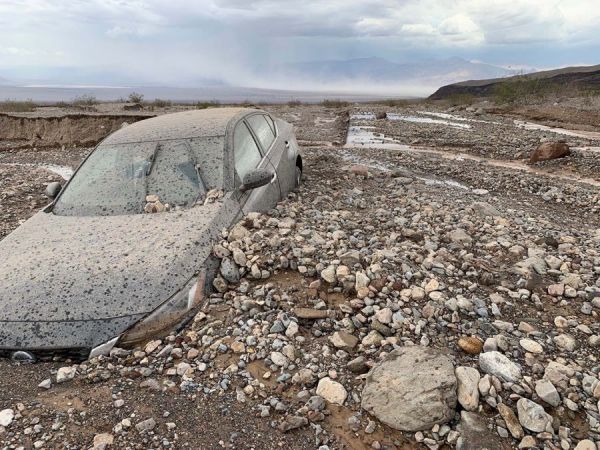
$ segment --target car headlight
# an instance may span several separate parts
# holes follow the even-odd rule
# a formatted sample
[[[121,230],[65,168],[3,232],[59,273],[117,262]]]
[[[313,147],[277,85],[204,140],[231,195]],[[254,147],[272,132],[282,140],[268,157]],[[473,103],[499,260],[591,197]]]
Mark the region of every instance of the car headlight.
[[[118,341],[118,345],[124,347],[133,345],[153,337],[166,334],[189,318],[190,313],[199,306],[204,295],[206,272],[202,271],[199,276],[192,279],[179,291],[144,319],[136,324],[122,335]]]

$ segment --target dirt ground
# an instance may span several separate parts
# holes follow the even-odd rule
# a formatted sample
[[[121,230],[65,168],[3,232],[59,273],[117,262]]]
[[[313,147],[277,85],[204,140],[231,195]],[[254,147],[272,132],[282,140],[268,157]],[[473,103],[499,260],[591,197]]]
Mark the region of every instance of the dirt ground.
[[[481,111],[435,105],[358,105],[329,108],[320,105],[268,106],[264,108],[296,126],[297,138],[305,152],[307,171],[297,199],[307,205],[326,205],[328,200],[319,193],[332,190],[341,194],[359,189],[364,199],[350,206],[372,215],[383,214],[380,210],[369,211],[369,198],[380,203],[390,194],[405,190],[415,203],[427,197],[430,210],[446,208],[468,221],[464,198],[482,199],[538,229],[541,242],[549,236],[551,230],[564,230],[567,235],[587,232],[600,226],[600,151],[600,139],[556,133],[546,130],[525,129],[514,123],[515,118],[568,129],[600,132],[597,111],[579,111],[577,116],[559,107],[511,110],[490,109]],[[274,418],[260,418],[253,404],[237,401],[235,389],[219,394],[185,393],[177,383],[164,392],[140,387],[140,374],[115,377],[113,372],[96,371],[67,384],[55,386],[47,391],[37,385],[54,374],[65,361],[24,365],[0,359],[0,410],[20,404],[28,431],[17,435],[9,429],[0,438],[6,448],[90,448],[95,434],[110,433],[115,424],[129,418],[134,424],[151,416],[159,421],[155,433],[139,434],[132,428],[123,435],[130,448],[211,448],[299,449],[320,448],[314,435],[324,428],[329,448],[361,449],[372,448],[426,448],[422,445],[387,427],[379,427],[373,435],[348,430],[347,419],[356,411],[332,406],[319,426],[312,425],[284,432],[270,425]],[[38,146],[15,138],[0,143],[0,240],[48,203],[42,192],[48,182],[62,180],[66,169],[74,169],[92,149],[91,145]],[[541,140],[565,139],[574,150],[570,157],[529,166],[526,162],[529,153]],[[557,309],[564,315],[579,315],[577,309],[551,308],[542,313],[529,303],[505,321],[533,320],[540,324],[552,321]],[[359,183],[348,177],[347,166],[361,165],[378,174]],[[512,265],[515,261],[480,258],[482,267],[494,265],[489,271],[512,279],[500,264]],[[414,190],[392,180],[410,176],[423,184]],[[575,424],[581,417],[570,417],[574,432],[586,435],[586,427]],[[579,323],[595,328],[593,316],[584,316]],[[410,119],[392,120],[376,113],[396,114]],[[423,112],[448,114],[452,117],[428,115]],[[114,406],[117,399],[125,400],[122,407]],[[291,280],[301,290],[307,285]],[[41,115],[61,114],[45,111]],[[230,361],[223,361],[223,371]],[[44,435],[53,435],[47,442]]]

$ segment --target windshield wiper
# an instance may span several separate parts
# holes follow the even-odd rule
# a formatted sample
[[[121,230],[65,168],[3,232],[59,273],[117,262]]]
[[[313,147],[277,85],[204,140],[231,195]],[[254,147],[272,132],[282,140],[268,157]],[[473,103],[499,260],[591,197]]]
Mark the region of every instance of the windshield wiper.
[[[151,173],[153,169],[158,153],[160,149],[160,144],[161,143],[157,142],[150,159],[150,164],[147,169],[146,172],[146,177],[148,177]]]

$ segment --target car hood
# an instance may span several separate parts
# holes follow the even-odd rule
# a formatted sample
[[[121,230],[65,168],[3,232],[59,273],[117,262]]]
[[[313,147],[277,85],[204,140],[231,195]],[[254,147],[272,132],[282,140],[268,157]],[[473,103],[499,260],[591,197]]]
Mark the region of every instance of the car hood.
[[[164,213],[123,216],[85,217],[62,216],[41,212],[37,214],[0,242],[0,322],[20,322],[24,323],[97,321],[144,316],[156,308],[183,287],[185,283],[197,273],[210,253],[215,239],[224,227],[228,227],[237,215],[233,203],[227,199],[222,203],[194,207],[188,210]]]

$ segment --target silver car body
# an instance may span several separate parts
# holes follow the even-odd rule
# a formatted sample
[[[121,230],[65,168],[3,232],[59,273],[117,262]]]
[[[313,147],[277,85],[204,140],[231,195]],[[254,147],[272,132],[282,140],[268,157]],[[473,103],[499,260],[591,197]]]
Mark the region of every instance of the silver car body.
[[[277,136],[269,148],[262,148],[256,135],[252,132],[255,142],[259,145],[262,157],[258,167],[272,170],[276,175],[269,184],[244,192],[239,189],[241,182],[235,171],[234,150],[234,129],[247,125],[253,115],[267,115],[265,111],[237,108],[217,108],[165,115],[132,124],[108,136],[97,148],[110,144],[220,137],[224,142],[222,163],[217,160],[211,170],[223,170],[223,198],[217,202],[164,213],[96,216],[53,214],[53,206],[68,187],[68,182],[54,202],[26,222],[0,242],[0,351],[7,354],[22,350],[39,355],[49,351],[70,351],[86,357],[95,349],[109,350],[124,333],[161,311],[164,326],[155,332],[168,330],[190,315],[210,286],[219,264],[211,254],[213,244],[218,240],[223,229],[229,227],[247,212],[269,210],[296,186],[298,169],[302,163],[291,124],[273,118]],[[189,292],[190,298],[183,310],[169,316],[167,302]],[[78,176],[77,170],[71,180]]]

